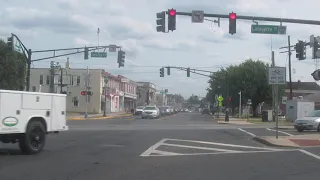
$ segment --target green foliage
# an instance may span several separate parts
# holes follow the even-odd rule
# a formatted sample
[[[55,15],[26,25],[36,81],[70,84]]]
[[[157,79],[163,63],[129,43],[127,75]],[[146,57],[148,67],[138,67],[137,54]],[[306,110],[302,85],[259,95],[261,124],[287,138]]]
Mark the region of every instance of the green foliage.
[[[268,69],[269,65],[259,60],[255,61],[251,59],[249,59],[244,62],[238,65],[232,65],[224,69],[221,69],[215,73],[209,81],[210,86],[207,90],[207,97],[214,101],[214,95],[222,95],[226,101],[227,97],[232,97],[231,107],[237,107],[239,104],[239,92],[242,91],[242,104],[246,103],[248,99],[251,99],[253,108],[256,108],[259,103],[263,102],[271,104],[272,98],[272,90],[271,85],[268,85]],[[283,91],[283,87],[280,87],[280,95]]]
[[[20,53],[14,52],[12,52],[12,50],[8,48],[7,44],[2,40],[0,40],[0,89],[15,90],[23,90],[25,85],[26,65],[26,59],[24,55]]]
[[[190,96],[188,100],[187,100],[189,104],[200,104],[200,101],[198,96],[193,95],[191,96]]]

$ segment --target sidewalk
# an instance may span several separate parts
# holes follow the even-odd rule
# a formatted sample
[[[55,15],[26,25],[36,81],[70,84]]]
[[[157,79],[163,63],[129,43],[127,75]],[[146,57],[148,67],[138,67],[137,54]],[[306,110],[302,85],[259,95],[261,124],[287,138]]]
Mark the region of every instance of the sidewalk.
[[[279,136],[277,140],[275,136],[254,137],[254,141],[255,140],[263,144],[271,146],[286,147],[309,147],[320,146],[320,134],[308,134],[310,135],[306,135],[286,136]]]
[[[115,113],[110,113],[106,114],[106,117],[103,116],[103,114],[88,114],[88,116],[87,118],[83,117],[86,115],[83,113],[67,113],[67,120],[95,120],[110,119],[114,118],[129,117],[133,115],[131,114],[127,114],[123,112],[113,112]]]

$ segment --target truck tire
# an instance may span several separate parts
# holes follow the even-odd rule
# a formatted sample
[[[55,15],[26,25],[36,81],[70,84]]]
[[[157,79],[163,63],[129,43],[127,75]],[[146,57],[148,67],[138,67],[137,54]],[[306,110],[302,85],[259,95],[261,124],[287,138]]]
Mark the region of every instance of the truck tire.
[[[45,146],[46,138],[46,131],[44,126],[41,122],[37,121],[33,121],[29,123],[26,133],[22,135],[22,136],[19,140],[19,146],[22,153],[30,155],[40,153],[44,146]]]

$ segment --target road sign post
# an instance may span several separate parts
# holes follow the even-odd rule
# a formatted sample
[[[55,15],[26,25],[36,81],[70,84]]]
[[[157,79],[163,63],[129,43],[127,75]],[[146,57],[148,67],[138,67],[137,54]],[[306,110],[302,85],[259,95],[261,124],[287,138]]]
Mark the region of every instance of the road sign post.
[[[270,86],[271,84],[274,88],[274,97],[275,107],[273,112],[276,118],[276,137],[278,140],[278,129],[279,125],[278,120],[278,105],[279,103],[278,86],[286,84],[286,68],[284,67],[269,67],[268,72],[268,81]]]
[[[218,104],[218,111],[217,118],[219,118],[220,108],[222,105],[222,103],[224,99],[220,94],[217,98]]]
[[[256,34],[278,34],[285,35],[286,33],[286,26],[267,25],[251,25],[251,33]]]

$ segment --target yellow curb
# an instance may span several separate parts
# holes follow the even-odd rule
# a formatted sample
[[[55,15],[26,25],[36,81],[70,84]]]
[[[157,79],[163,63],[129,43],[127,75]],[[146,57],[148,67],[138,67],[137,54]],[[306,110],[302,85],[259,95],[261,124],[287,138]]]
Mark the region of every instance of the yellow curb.
[[[86,118],[82,117],[73,118],[69,118],[66,120],[98,120],[109,119],[118,118],[125,117],[129,117],[133,115],[117,115],[115,116],[109,116],[103,117],[105,116],[93,117]]]

